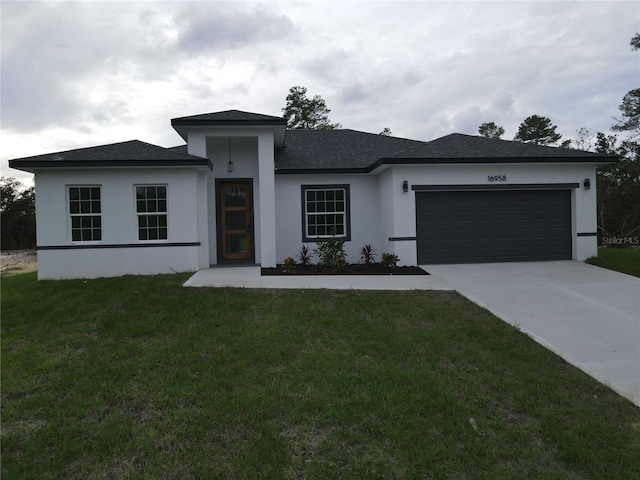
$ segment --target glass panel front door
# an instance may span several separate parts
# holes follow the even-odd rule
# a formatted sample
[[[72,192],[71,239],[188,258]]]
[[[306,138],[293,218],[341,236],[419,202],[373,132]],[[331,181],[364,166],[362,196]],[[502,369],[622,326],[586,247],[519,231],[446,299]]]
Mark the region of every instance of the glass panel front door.
[[[220,201],[221,252],[223,260],[252,260],[252,246],[253,232],[251,223],[252,219],[251,204],[251,187],[249,183],[241,183],[220,183],[219,195]]]

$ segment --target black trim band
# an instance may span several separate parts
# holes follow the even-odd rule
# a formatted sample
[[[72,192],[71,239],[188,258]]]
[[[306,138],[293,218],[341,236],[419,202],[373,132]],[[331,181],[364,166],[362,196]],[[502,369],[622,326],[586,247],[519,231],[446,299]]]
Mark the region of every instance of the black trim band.
[[[413,236],[415,237],[389,237],[388,240],[391,241],[413,241],[417,240],[417,237]]]
[[[200,246],[202,242],[175,242],[171,243],[147,243],[125,244],[100,244],[84,245],[80,244],[68,245],[44,246],[37,246],[35,250],[60,250],[83,249],[104,249],[127,248],[163,247],[185,247]]]
[[[585,233],[577,233],[578,238],[579,237],[583,237],[596,236],[598,235],[597,232],[589,232]]]
[[[419,191],[423,191],[427,192],[432,191],[474,191],[497,190],[559,190],[579,188],[580,184],[578,183],[550,183],[548,184],[495,184],[488,185],[484,184],[470,185],[412,185],[410,190]]]

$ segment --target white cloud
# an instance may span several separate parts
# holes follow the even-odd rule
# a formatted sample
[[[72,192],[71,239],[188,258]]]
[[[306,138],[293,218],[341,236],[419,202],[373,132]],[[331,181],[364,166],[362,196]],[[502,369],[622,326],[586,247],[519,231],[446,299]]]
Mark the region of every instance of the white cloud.
[[[631,52],[628,41],[640,28],[640,8],[636,2],[262,2],[145,2],[2,2],[2,167],[5,175],[6,159],[64,149],[136,138],[168,146],[181,142],[169,125],[172,117],[234,108],[278,115],[290,86],[306,85],[310,95],[323,95],[331,111],[331,120],[349,128],[378,132],[388,125],[395,135],[427,140],[456,131],[475,133],[480,122],[493,121],[506,128],[505,138],[511,138],[524,118],[533,114],[549,116],[564,136],[571,136],[581,126],[607,131],[625,92],[639,85],[638,52]]]

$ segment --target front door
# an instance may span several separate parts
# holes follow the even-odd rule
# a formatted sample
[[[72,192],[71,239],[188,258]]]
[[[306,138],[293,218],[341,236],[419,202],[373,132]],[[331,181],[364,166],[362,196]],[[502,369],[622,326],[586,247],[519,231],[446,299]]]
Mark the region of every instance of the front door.
[[[219,190],[220,220],[220,236],[219,236],[221,260],[238,260],[251,261],[253,249],[252,206],[251,184],[247,182],[231,182],[229,183],[220,183]]]

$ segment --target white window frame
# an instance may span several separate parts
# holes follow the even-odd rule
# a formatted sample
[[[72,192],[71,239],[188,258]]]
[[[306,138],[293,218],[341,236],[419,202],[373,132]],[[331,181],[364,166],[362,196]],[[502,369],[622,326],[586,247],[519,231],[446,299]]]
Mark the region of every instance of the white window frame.
[[[91,184],[85,185],[66,185],[67,203],[67,207],[69,222],[69,234],[71,242],[76,243],[99,243],[103,241],[102,212],[102,185]],[[82,189],[89,189],[89,199],[82,199]],[[83,240],[83,231],[91,231],[91,239]],[[82,212],[82,202],[88,202],[89,208],[87,212]],[[72,189],[78,189],[78,199],[72,199]],[[98,189],[99,198],[92,198],[92,189]],[[91,219],[91,226],[83,226],[85,217]],[[74,219],[80,219],[81,224],[78,228],[74,226]],[[80,239],[74,239],[74,231],[80,232]],[[72,206],[72,202],[78,202],[77,212]],[[99,233],[99,239],[94,238],[96,229]],[[98,202],[98,211],[94,211],[95,206],[94,202]],[[93,225],[97,218],[99,225]]]
[[[169,229],[168,220],[169,222],[168,203],[169,189],[167,184],[153,184],[136,184],[133,189],[136,218],[136,226],[137,238],[139,242],[161,242],[168,241],[169,237]],[[148,188],[164,188],[165,198],[147,198]],[[147,222],[154,216],[157,222],[155,226],[141,225],[141,218],[146,217]],[[143,199],[138,199],[138,188],[145,188],[145,195]],[[147,210],[149,202],[156,201],[155,210]],[[153,231],[157,232],[157,238],[149,238],[149,233]],[[145,211],[140,211],[140,201],[144,203]],[[141,238],[141,232],[146,232],[146,238]],[[164,202],[164,210],[161,210],[161,202]],[[164,220],[164,225],[159,224],[162,217]],[[160,238],[163,230],[165,234],[165,238]]]
[[[328,184],[326,185],[301,185],[302,205],[302,242],[311,242],[332,238],[333,235],[327,231],[321,235],[314,234],[309,232],[310,223],[309,218],[327,215],[343,215],[343,232],[335,234],[335,238],[343,238],[348,241],[351,241],[350,211],[350,184]],[[316,211],[312,212],[308,211],[308,207],[307,192],[324,192],[325,199],[320,201],[325,203],[324,210],[327,210],[326,202],[333,202],[334,206],[333,211]],[[343,191],[343,200],[338,200],[334,199],[330,200],[326,200],[327,192],[334,192]],[[338,210],[336,205],[339,201],[343,203],[343,208]],[[325,221],[324,225],[327,225]]]

